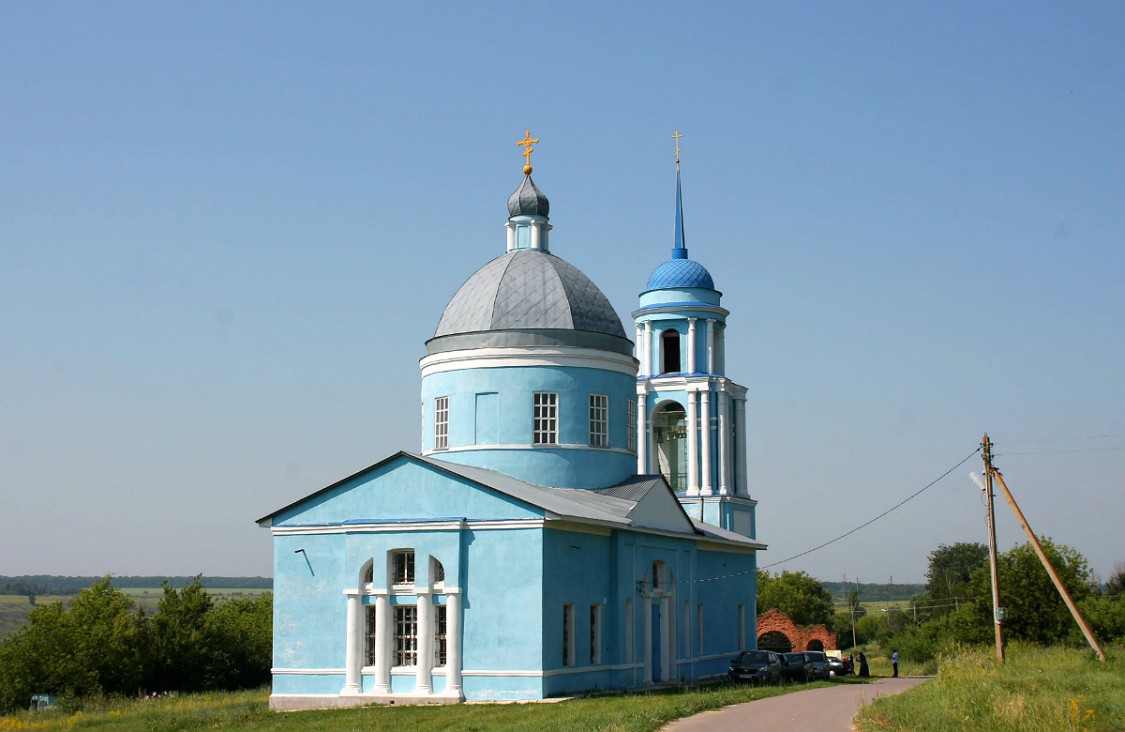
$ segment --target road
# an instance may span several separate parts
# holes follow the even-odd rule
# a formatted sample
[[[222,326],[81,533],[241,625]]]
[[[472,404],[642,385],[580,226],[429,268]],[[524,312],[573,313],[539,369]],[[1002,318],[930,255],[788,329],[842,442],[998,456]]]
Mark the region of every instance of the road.
[[[828,688],[811,689],[736,705],[721,710],[705,712],[673,723],[664,728],[664,732],[786,732],[852,732],[852,722],[862,705],[878,698],[899,693],[926,681],[932,677],[880,678],[868,684],[842,684]]]

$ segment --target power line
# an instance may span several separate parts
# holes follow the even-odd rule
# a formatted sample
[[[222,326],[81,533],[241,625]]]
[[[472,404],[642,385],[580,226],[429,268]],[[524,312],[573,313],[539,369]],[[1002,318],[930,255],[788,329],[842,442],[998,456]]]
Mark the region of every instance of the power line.
[[[1004,444],[1020,444],[1043,443],[1084,441],[1110,439],[1118,439],[1125,436],[1120,434],[1103,434],[1101,435],[1091,435],[1067,437],[1048,437],[1036,439],[1014,440],[1005,440]]]
[[[971,453],[931,482],[894,506],[868,521],[845,533],[813,548],[761,568],[768,569],[806,555],[826,547],[866,527],[896,510],[940,481],[980,452],[979,446]]]
[[[994,457],[1025,455],[1057,454],[1064,453],[1073,453],[1094,452],[1117,451],[1125,450],[1125,446],[1113,446],[1109,447],[1078,448],[1070,449],[1048,450],[1028,451],[1006,452],[994,454]]]

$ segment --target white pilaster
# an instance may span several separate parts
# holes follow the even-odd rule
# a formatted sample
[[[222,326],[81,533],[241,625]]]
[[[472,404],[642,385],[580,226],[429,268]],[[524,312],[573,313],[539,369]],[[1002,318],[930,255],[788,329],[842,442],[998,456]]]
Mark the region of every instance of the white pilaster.
[[[361,639],[361,608],[359,590],[345,591],[347,599],[345,662],[345,674],[346,682],[341,695],[354,695],[360,693],[361,663],[360,655]]]
[[[689,373],[696,373],[696,317],[688,317],[688,342],[687,346],[688,356],[685,370]]]
[[[746,399],[735,399],[735,416],[738,439],[735,446],[736,456],[735,491],[736,495],[748,495],[746,449],[747,438],[746,427]]]
[[[707,370],[709,374],[715,374],[715,355],[714,351],[715,347],[715,321],[712,319],[707,319]]]
[[[701,470],[702,476],[701,495],[712,495],[713,491],[712,487],[713,483],[711,469],[711,393],[709,389],[700,393],[702,402],[701,435]]]
[[[719,461],[720,465],[719,474],[719,495],[728,495],[730,491],[730,474],[729,447],[730,435],[729,402],[728,393],[721,389],[718,393],[718,421],[719,443]]]
[[[447,650],[445,695],[463,696],[462,685],[462,672],[463,668],[462,651],[462,628],[461,597],[459,593],[452,593],[447,595],[446,610],[446,636]]]
[[[644,328],[645,332],[644,339],[644,357],[641,369],[642,375],[647,377],[652,375],[653,347],[652,320],[644,322]]]
[[[511,251],[516,248],[516,228],[513,222],[508,222],[506,225],[506,251]]]
[[[688,444],[687,449],[688,455],[687,478],[689,495],[699,495],[698,454],[698,440],[697,393],[693,391],[688,391],[687,432]]]
[[[649,441],[647,430],[647,391],[644,384],[638,382],[635,412],[636,431],[637,465],[637,474],[648,474],[647,465]]]
[[[375,672],[373,693],[378,694],[390,694],[390,668],[392,664],[392,651],[390,647],[392,620],[388,592],[384,591],[375,595],[376,609],[375,626]]]
[[[432,602],[428,589],[417,589],[417,596],[417,653],[415,695],[426,695],[432,693],[431,677],[433,661],[433,641],[434,635]]]

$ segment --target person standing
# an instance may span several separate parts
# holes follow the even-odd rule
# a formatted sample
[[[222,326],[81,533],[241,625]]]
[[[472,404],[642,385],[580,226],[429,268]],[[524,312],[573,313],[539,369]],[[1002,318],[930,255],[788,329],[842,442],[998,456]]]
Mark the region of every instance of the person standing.
[[[859,677],[869,677],[869,669],[867,661],[865,654],[861,651],[858,655],[859,667]]]
[[[892,654],[891,658],[893,671],[893,677],[898,677],[898,669],[899,655],[896,649],[892,649]]]

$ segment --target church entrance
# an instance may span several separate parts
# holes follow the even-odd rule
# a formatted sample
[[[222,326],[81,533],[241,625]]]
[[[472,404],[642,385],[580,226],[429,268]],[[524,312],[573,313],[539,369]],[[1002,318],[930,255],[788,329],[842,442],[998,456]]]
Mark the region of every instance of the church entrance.
[[[674,491],[683,493],[688,489],[687,472],[687,438],[686,415],[683,407],[677,403],[671,402],[661,406],[653,415],[654,433],[656,441],[656,451],[659,470]]]

